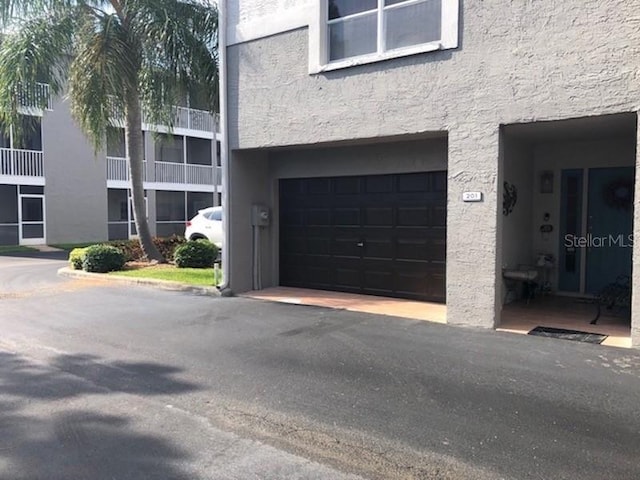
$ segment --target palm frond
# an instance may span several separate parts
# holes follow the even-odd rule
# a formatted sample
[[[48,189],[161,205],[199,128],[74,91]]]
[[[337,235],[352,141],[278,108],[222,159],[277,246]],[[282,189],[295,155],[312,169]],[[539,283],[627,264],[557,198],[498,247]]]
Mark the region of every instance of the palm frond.
[[[12,27],[18,23],[44,15],[55,14],[72,10],[78,7],[84,7],[89,5],[100,8],[107,5],[109,1],[93,1],[89,2],[84,0],[0,0],[0,22],[4,28]]]
[[[15,124],[15,134],[19,136],[21,132],[19,117],[22,104],[34,105],[38,102],[40,107],[45,109],[48,99],[37,95],[33,86],[38,82],[48,83],[52,95],[59,95],[66,85],[66,70],[72,49],[75,26],[75,15],[73,9],[69,11],[43,15],[24,22],[19,30],[4,36],[0,45],[0,120],[4,125]]]
[[[141,80],[142,100],[150,118],[165,123],[170,114],[168,107],[195,91],[205,92],[206,110],[218,111],[218,67],[217,44],[218,13],[215,5],[207,2],[185,1],[171,1],[159,2],[151,0],[138,0],[130,2],[136,9],[131,28],[135,30],[137,37],[143,39],[142,46],[144,53]]]
[[[124,112],[124,94],[128,91],[137,89],[140,60],[138,56],[132,53],[132,40],[116,14],[103,13],[94,15],[86,15],[77,31],[74,56],[69,71],[69,82],[72,114],[90,139],[96,150],[103,146],[108,128],[116,112]]]

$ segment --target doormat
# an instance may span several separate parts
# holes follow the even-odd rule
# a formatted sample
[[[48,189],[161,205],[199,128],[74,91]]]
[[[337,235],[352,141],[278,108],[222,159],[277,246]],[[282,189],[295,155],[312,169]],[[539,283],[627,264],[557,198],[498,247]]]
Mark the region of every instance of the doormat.
[[[608,337],[607,335],[597,334],[586,332],[571,330],[547,327],[538,326],[527,333],[531,335],[563,339],[568,340],[577,341],[594,344],[600,344]]]

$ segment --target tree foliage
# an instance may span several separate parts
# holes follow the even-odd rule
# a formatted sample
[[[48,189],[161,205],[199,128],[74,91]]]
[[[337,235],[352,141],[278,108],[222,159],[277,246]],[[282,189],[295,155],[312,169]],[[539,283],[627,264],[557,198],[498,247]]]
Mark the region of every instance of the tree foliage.
[[[173,107],[195,92],[211,113],[218,111],[218,65],[217,42],[218,13],[215,4],[207,0],[116,0],[100,1],[66,0],[0,0],[0,20],[3,30],[0,52],[0,125],[14,125],[14,135],[21,136],[19,92],[30,101],[41,101],[44,109],[46,100],[30,93],[29,86],[39,82],[48,83],[53,96],[68,95],[73,116],[97,151],[103,148],[116,118],[123,118],[130,161],[135,220],[145,252],[152,258],[161,259],[149,236],[145,239],[148,228],[143,212],[142,165],[143,159],[141,117],[143,112],[148,123],[173,126],[175,118]]]

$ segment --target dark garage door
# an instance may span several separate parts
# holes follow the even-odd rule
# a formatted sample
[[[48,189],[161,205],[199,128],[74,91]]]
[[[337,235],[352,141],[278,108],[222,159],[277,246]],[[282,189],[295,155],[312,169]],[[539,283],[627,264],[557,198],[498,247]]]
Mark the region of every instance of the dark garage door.
[[[280,284],[286,286],[369,294],[441,302],[445,302],[446,206],[446,172],[297,179],[284,179],[280,181]]]

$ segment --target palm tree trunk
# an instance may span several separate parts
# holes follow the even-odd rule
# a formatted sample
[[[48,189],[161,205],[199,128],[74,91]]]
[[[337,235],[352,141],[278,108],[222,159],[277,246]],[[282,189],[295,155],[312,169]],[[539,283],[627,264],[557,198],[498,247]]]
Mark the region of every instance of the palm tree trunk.
[[[141,247],[148,259],[164,263],[166,261],[153,242],[146,215],[146,208],[144,196],[143,177],[144,161],[143,163],[144,152],[140,101],[137,92],[128,92],[126,96],[125,121],[125,141],[130,174],[134,220]]]

